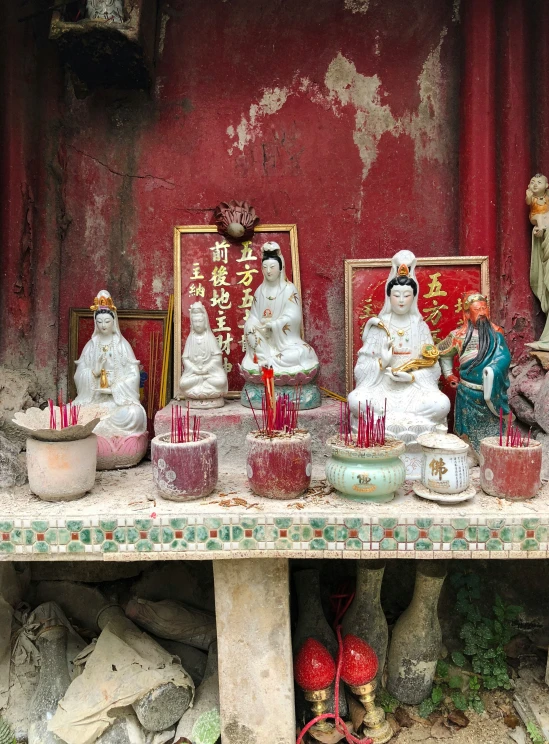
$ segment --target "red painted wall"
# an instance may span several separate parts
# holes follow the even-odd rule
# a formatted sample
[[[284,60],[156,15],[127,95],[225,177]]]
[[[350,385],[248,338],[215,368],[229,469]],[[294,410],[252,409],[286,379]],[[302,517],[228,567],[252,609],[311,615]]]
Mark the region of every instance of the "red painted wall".
[[[276,3],[271,0],[174,0],[160,2],[156,78],[153,93],[100,92],[78,101],[49,41],[44,20],[18,24],[13,17],[5,19],[3,56],[11,59],[2,84],[8,95],[2,138],[11,158],[2,167],[3,248],[1,360],[11,364],[32,363],[48,381],[66,375],[69,306],[87,306],[99,288],[109,288],[119,308],[165,308],[172,285],[172,234],[174,225],[210,223],[213,208],[221,199],[250,199],[264,223],[298,223],[306,334],[322,361],[322,384],[341,392],[344,388],[344,258],[388,257],[402,247],[421,255],[458,254],[459,197],[458,192],[460,29],[457,4],[449,0],[323,0]],[[14,62],[24,60],[23,72]]]

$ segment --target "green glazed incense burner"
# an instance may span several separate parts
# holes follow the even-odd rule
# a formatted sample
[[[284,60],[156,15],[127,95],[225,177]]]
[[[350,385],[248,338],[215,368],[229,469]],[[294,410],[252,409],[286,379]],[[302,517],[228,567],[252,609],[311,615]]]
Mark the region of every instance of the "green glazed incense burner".
[[[363,502],[384,503],[392,500],[397,489],[403,485],[406,475],[405,465],[399,457],[405,453],[405,444],[399,440],[388,438],[385,444],[366,448],[360,448],[353,445],[345,445],[339,437],[333,437],[326,442],[332,448],[332,454],[326,465],[326,476],[329,483],[345,498]]]

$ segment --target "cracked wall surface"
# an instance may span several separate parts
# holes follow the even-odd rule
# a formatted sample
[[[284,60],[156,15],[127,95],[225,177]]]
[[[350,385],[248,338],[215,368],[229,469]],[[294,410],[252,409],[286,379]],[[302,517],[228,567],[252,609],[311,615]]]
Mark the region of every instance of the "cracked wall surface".
[[[69,308],[87,306],[99,288],[109,288],[119,308],[166,308],[173,281],[173,226],[210,223],[216,203],[234,198],[250,200],[264,223],[297,223],[306,327],[323,365],[321,384],[341,392],[344,386],[344,316],[343,261],[347,258],[387,257],[403,247],[425,256],[457,254],[458,182],[459,1],[455,0],[319,0],[277,4],[237,0],[226,3],[204,3],[199,0],[159,0],[156,77],[151,92],[99,91],[81,101],[75,97],[69,80],[47,40],[47,23],[19,24],[6,42],[9,127],[3,134],[15,168],[7,165],[4,198],[11,197],[7,234],[9,254],[2,280],[10,314],[18,319],[4,333],[0,361],[37,366],[63,383],[67,362]],[[7,59],[26,59],[19,68]]]

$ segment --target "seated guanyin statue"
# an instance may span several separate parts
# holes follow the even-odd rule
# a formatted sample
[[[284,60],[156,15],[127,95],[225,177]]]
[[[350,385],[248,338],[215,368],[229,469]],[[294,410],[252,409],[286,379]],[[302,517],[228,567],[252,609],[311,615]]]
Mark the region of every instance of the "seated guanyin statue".
[[[301,386],[301,408],[314,408],[320,405],[320,396],[317,386],[312,383],[319,369],[319,361],[314,349],[301,338],[302,320],[301,300],[294,284],[286,278],[284,257],[277,242],[267,242],[262,247],[262,265],[263,281],[255,293],[251,309],[244,328],[246,351],[241,367],[246,383],[241,399],[242,404],[249,406],[246,390],[254,408],[261,407],[261,367],[273,368],[276,391],[294,394],[297,386]]]
[[[356,388],[348,395],[348,403],[355,422],[360,409],[364,410],[367,402],[374,407],[377,414],[383,413],[386,404],[388,433],[406,442],[408,453],[414,453],[416,439],[419,434],[433,430],[438,425],[445,425],[450,408],[450,399],[439,390],[438,383],[441,371],[431,333],[418,308],[419,285],[415,275],[416,257],[410,251],[402,250],[393,257],[391,270],[385,286],[385,302],[379,316],[370,318],[365,326],[362,337],[363,344],[354,371]],[[419,477],[419,471],[411,466],[414,457],[405,455],[408,477]]]
[[[98,437],[98,469],[110,469],[135,465],[140,461],[146,452],[148,440],[146,413],[139,400],[139,389],[140,375],[139,364],[130,345],[120,332],[116,308],[109,292],[101,289],[90,309],[94,311],[94,330],[91,338],[85,345],[80,358],[76,362],[75,383],[78,394],[73,404],[96,409],[102,419],[93,431]]]
[[[224,395],[228,390],[227,374],[223,365],[222,353],[216,338],[211,329],[209,319],[204,305],[200,302],[196,302],[191,305],[189,310],[191,329],[186,341],[182,357],[183,371],[179,386],[181,391],[191,407],[200,408],[215,408],[224,406]]]

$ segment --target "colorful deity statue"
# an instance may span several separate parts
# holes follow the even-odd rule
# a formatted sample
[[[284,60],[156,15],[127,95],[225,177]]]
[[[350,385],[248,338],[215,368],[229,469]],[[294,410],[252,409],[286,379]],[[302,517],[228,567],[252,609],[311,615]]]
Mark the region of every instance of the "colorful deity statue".
[[[530,276],[530,282],[532,290],[541,303],[542,311],[548,315],[545,327],[539,341],[526,345],[536,350],[549,351],[549,199],[549,185],[547,177],[538,173],[531,179],[526,194],[526,202],[530,209],[529,217],[532,225],[532,246]]]
[[[467,439],[478,453],[482,438],[499,435],[500,409],[505,416],[509,411],[507,392],[509,385],[508,373],[511,360],[511,356],[501,327],[490,321],[490,312],[487,299],[481,293],[469,292],[463,298],[463,325],[453,331],[437,345],[440,361],[444,376],[456,390],[454,431]],[[459,360],[459,378],[453,373],[453,361],[456,354]]]

